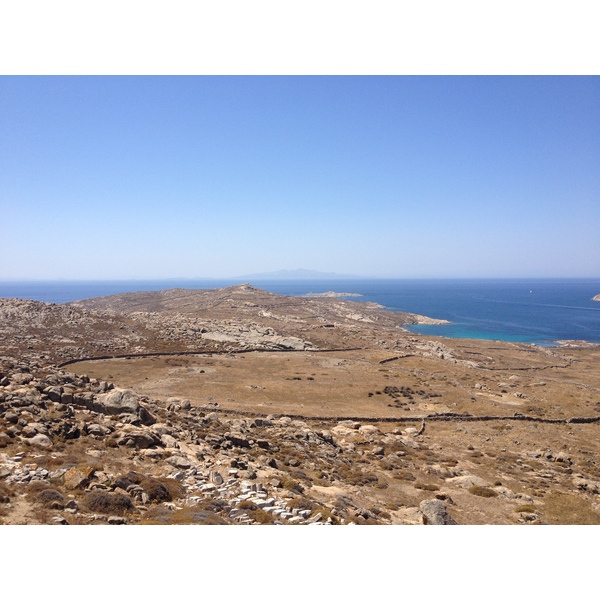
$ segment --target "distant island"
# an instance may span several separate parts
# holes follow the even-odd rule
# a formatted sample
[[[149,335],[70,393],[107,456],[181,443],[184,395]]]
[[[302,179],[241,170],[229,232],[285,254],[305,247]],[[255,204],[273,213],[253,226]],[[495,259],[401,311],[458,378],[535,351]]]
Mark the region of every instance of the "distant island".
[[[326,292],[320,293],[312,292],[305,294],[305,297],[329,297],[333,298],[350,297],[362,297],[363,294],[347,292],[339,292],[330,291]]]
[[[331,279],[364,279],[364,277],[353,275],[332,273],[322,272],[314,270],[304,269],[289,270],[283,269],[277,271],[252,274],[231,278],[235,280],[278,280],[302,280]]]

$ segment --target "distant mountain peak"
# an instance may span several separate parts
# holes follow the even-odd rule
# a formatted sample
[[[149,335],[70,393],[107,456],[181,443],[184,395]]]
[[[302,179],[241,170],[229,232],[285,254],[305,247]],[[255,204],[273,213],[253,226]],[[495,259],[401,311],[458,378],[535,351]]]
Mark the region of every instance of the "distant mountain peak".
[[[361,276],[334,273],[300,268],[292,270],[283,269],[271,272],[257,273],[236,277],[234,279],[252,280],[250,279],[258,280],[279,279],[283,280],[304,279],[308,280],[317,279],[357,279]]]

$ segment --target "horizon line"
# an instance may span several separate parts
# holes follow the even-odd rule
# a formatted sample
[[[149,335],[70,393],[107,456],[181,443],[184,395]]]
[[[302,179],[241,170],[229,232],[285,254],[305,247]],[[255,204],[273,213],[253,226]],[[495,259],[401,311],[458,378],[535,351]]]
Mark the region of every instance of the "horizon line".
[[[297,282],[339,280],[343,281],[356,280],[402,280],[406,281],[419,280],[541,280],[579,280],[600,279],[600,275],[570,276],[547,275],[543,276],[536,275],[524,276],[425,276],[354,276],[341,276],[306,278],[298,277],[294,278],[268,277],[263,278],[253,277],[248,278],[258,281],[292,281]],[[246,277],[234,276],[223,276],[189,277],[184,276],[180,277],[147,277],[95,278],[88,278],[82,279],[61,277],[57,278],[0,278],[0,283],[24,283],[49,282],[60,283],[105,282],[123,282],[142,281],[146,282],[185,281],[242,281]]]

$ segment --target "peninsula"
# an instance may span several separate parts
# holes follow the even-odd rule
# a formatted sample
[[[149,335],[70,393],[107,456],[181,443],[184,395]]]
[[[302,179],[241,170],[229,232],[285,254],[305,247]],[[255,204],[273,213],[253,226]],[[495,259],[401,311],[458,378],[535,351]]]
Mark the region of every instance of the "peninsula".
[[[384,310],[377,304],[340,299],[335,295],[308,297],[281,296],[246,284],[213,290],[172,289],[159,292],[137,292],[60,304],[0,298],[0,523],[7,524],[389,524],[600,524],[600,395],[600,346],[574,342],[554,348],[478,340],[446,339],[406,332],[406,324],[432,321],[423,316]]]

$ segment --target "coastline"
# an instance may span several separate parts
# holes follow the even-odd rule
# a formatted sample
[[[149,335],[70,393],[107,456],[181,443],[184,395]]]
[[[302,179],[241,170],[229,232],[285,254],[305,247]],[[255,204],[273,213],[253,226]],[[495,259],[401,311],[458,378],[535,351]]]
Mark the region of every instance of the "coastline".
[[[475,280],[433,280],[379,279],[355,281],[252,281],[252,285],[269,292],[287,296],[337,298],[379,306],[389,311],[426,317],[421,320],[411,315],[417,333],[454,338],[499,340],[546,345],[556,345],[558,340],[578,340],[591,343],[600,343],[600,321],[598,279],[585,279]],[[0,297],[28,299],[60,304],[78,300],[138,291],[157,291],[176,288],[211,290],[240,284],[230,280],[171,279],[167,280],[105,281],[70,281],[0,282]],[[441,330],[427,331],[418,329],[431,324],[437,325]]]
[[[415,324],[420,325],[451,325],[453,322],[446,320],[433,318],[422,315],[412,313],[408,313],[417,319]]]

